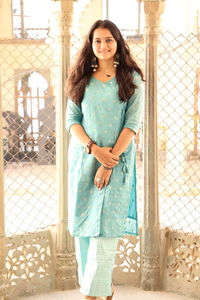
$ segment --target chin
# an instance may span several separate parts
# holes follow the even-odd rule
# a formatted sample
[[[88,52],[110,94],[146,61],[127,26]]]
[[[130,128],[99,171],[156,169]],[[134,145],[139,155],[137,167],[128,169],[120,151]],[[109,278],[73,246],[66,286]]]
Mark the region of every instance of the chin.
[[[112,58],[114,57],[109,55],[106,55],[102,56],[97,57],[102,60],[107,60]]]

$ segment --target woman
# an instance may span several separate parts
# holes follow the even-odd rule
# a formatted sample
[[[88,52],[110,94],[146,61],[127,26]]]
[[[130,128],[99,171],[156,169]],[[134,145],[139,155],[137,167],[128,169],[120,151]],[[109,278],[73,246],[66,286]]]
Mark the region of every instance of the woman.
[[[91,28],[75,63],[69,74],[67,85],[68,104],[67,109],[67,128],[72,136],[69,148],[69,229],[75,239],[75,244],[80,286],[85,299],[100,299],[97,297],[105,297],[104,299],[112,299],[113,294],[112,285],[112,274],[118,238],[126,234],[137,234],[137,229],[135,155],[134,136],[140,127],[142,111],[142,85],[143,73],[131,57],[129,49],[116,25],[108,20],[97,20]]]

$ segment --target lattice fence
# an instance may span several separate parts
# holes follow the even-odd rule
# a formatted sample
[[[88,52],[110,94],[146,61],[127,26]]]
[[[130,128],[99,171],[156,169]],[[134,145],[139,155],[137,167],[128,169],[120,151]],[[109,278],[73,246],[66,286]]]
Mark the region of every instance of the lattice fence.
[[[200,64],[199,37],[192,34],[185,36],[182,35],[176,36],[168,32],[161,35],[158,56],[158,118],[159,134],[158,138],[159,152],[159,190],[160,212],[160,222],[162,227],[169,227],[170,231],[165,236],[167,243],[164,250],[165,256],[163,262],[164,267],[163,276],[163,288],[169,291],[173,291],[199,299],[200,284],[199,263],[200,257],[198,248],[200,229],[200,117]]]
[[[158,116],[159,136],[158,140],[160,156],[159,174],[160,180],[159,188],[160,192],[160,221],[163,226],[168,226],[175,230],[180,230],[186,232],[200,233],[200,134],[200,60],[199,41],[198,36],[191,34],[187,36],[180,35],[176,37],[170,33],[166,33],[161,36],[158,57]]]
[[[57,209],[58,203],[56,188],[56,101],[58,93],[58,51],[55,40],[49,38],[44,41],[28,41],[4,40],[0,42],[1,89],[3,117],[3,126],[4,162],[5,196],[6,236],[22,233],[36,231],[37,229],[46,227],[57,223],[57,217],[58,213]]]
[[[3,124],[4,184],[5,208],[6,248],[6,257],[5,276],[6,290],[9,297],[48,291],[53,288],[55,281],[55,260],[51,234],[49,230],[42,230],[58,223],[58,201],[57,174],[57,128],[59,89],[59,46],[55,38],[41,36],[41,38],[30,40],[26,39],[0,40],[0,75]]]

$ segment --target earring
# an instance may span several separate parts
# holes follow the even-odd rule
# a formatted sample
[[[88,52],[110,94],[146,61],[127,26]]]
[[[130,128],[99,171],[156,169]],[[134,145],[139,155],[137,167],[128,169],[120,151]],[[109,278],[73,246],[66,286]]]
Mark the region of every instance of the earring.
[[[91,68],[93,68],[93,72],[95,72],[96,71],[98,67],[97,60],[96,56],[94,56],[92,60]]]
[[[119,54],[117,53],[114,58],[114,60],[113,64],[116,69],[117,67],[120,63],[119,62]]]

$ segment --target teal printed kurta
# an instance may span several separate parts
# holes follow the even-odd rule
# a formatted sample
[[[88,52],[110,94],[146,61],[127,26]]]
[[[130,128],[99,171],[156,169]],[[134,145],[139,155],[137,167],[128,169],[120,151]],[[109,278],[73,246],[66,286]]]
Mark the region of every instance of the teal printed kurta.
[[[136,189],[135,146],[134,140],[120,157],[119,164],[113,168],[112,174],[108,186],[99,191],[94,182],[94,178],[100,164],[93,155],[88,155],[83,147],[73,136],[70,140],[68,155],[69,168],[68,179],[68,224],[70,233],[74,236],[83,237],[90,236],[120,237],[126,234],[138,235],[138,230],[136,196]],[[67,130],[74,124],[81,124],[88,136],[100,147],[113,147],[115,144],[119,135],[123,128],[129,128],[135,132],[139,129],[141,122],[143,101],[142,97],[143,91],[143,86],[141,78],[139,74],[134,72],[133,79],[137,87],[133,96],[126,102],[120,102],[118,92],[118,85],[115,77],[106,82],[102,82],[94,77],[92,77],[87,85],[81,105],[77,106],[74,102],[68,99],[67,112]]]

